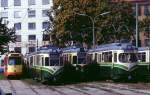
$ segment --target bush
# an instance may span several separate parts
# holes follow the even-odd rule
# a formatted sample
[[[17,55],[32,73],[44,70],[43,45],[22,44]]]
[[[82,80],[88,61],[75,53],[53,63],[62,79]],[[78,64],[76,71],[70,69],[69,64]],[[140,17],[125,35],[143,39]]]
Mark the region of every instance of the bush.
[[[78,71],[77,72],[76,67],[69,63],[66,63],[64,66],[63,71],[61,73],[59,80],[59,82],[64,83],[72,83],[80,81],[79,80],[79,75],[80,75]]]
[[[100,78],[100,67],[98,63],[94,62],[91,63],[86,65],[85,65],[83,69],[84,71],[84,78],[86,81],[90,81],[99,80]]]

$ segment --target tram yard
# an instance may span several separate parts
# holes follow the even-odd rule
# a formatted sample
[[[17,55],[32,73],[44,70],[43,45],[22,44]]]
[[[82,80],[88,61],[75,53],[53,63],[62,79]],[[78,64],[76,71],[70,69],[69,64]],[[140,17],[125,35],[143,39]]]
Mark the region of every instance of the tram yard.
[[[6,80],[0,80],[0,87],[1,93],[0,95],[106,95],[104,94],[109,95],[150,95],[150,83],[122,83],[104,82],[94,82],[82,83],[76,84],[58,85],[60,86],[52,85],[46,85],[39,83],[32,83],[22,80],[10,80],[4,79]]]

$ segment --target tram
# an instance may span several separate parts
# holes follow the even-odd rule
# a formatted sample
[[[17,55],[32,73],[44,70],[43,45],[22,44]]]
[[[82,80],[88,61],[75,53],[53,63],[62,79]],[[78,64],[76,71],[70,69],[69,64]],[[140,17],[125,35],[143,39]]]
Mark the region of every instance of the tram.
[[[145,78],[150,76],[150,47],[148,46],[146,47],[139,47],[138,50],[138,62],[139,60],[138,64],[139,66],[138,70],[139,78]]]
[[[61,72],[63,65],[62,63],[61,65],[60,58],[60,53],[59,48],[56,47],[51,45],[46,45],[48,46],[43,46],[38,49],[37,51],[27,55],[26,58],[26,62],[28,70],[28,73],[29,71],[31,77],[34,79],[39,80],[43,82],[47,81],[51,81],[55,80],[56,76]]]
[[[137,60],[137,55],[138,51],[136,47],[129,43],[113,43],[104,45],[97,46],[96,48],[88,50],[88,62],[91,61],[97,62],[99,64],[100,68],[100,73],[99,75],[104,78],[110,78],[114,80],[121,80],[128,79],[132,79],[136,78],[136,72],[138,67]]]
[[[23,74],[23,55],[21,53],[9,52],[10,53],[6,53],[4,56],[3,65],[4,63],[4,74],[6,77],[13,76],[19,76]]]

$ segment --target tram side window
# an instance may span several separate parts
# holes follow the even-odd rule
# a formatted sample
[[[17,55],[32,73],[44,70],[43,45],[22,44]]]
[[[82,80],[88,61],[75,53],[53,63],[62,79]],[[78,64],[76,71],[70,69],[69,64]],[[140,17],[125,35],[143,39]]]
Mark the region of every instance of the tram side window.
[[[114,53],[114,62],[117,62],[117,53]]]
[[[73,56],[73,64],[77,64],[77,56]]]
[[[146,53],[139,53],[138,55],[139,59],[141,62],[145,62],[146,60]]]
[[[41,56],[37,55],[36,60],[37,61],[36,64],[39,65],[40,65],[40,57]]]
[[[32,67],[33,63],[33,57],[30,57],[30,64]]]
[[[97,53],[95,53],[95,57],[94,60],[95,58],[94,62],[97,62]]]
[[[42,56],[42,66],[44,66],[44,58]]]
[[[101,62],[101,54],[99,54],[98,57],[98,62]]]
[[[103,53],[104,57],[104,62],[112,62],[112,52],[107,52]]]
[[[45,57],[45,66],[49,66],[49,57]]]

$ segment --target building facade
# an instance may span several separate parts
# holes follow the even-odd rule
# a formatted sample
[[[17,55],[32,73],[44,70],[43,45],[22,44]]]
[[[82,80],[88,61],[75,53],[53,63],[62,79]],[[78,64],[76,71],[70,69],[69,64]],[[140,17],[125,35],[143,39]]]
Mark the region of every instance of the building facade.
[[[16,42],[14,43],[10,43],[9,46],[9,50],[11,51],[15,51],[20,52],[23,54],[24,54],[36,51],[37,47],[43,45],[43,36],[44,30],[48,28],[49,17],[48,17],[47,13],[53,3],[51,2],[54,0],[0,0],[0,17],[3,18],[3,23],[7,24],[8,28],[14,28],[16,32]]]

